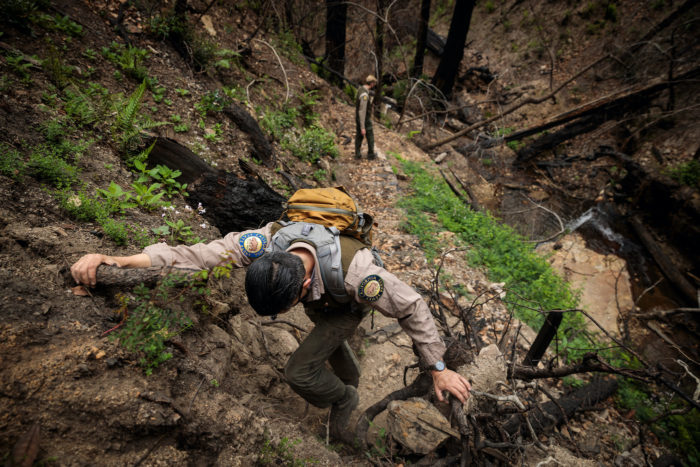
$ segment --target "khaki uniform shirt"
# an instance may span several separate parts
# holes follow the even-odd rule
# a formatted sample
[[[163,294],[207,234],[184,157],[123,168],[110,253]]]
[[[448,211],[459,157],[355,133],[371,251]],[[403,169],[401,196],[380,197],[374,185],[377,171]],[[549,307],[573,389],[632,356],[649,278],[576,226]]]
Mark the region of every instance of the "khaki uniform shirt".
[[[369,249],[362,249],[356,253],[344,278],[346,292],[356,302],[369,305],[389,317],[397,318],[401,327],[412,338],[425,364],[432,365],[443,358],[445,348],[429,310],[421,296],[412,288],[385,269],[374,264],[374,259]],[[240,243],[241,237],[247,234],[261,234],[265,239],[265,245],[247,245],[247,249],[255,251],[268,245],[271,238],[271,222],[260,229],[228,234],[224,237],[206,244],[170,246],[162,242],[146,247],[143,252],[150,257],[152,265],[159,267],[172,266],[178,268],[211,269],[230,260],[236,267],[246,267],[256,259],[247,256]],[[315,262],[315,275],[305,302],[317,301],[325,291],[315,250],[311,245],[301,242],[292,244],[289,249],[304,248],[313,254]],[[383,294],[375,301],[369,302],[360,297],[360,288],[363,280],[371,275],[376,275],[382,278],[384,286]]]

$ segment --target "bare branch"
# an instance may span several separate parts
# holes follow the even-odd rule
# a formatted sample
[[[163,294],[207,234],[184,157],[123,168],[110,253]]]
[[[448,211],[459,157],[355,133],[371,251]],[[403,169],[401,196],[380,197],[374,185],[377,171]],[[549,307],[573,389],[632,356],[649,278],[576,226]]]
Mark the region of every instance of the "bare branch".
[[[274,47],[267,42],[261,39],[252,39],[255,41],[262,43],[270,48],[273,52],[278,61],[283,73],[285,81],[286,90],[285,105],[289,99],[290,91],[288,79],[286,71],[278,54]],[[276,2],[272,2],[273,4]]]

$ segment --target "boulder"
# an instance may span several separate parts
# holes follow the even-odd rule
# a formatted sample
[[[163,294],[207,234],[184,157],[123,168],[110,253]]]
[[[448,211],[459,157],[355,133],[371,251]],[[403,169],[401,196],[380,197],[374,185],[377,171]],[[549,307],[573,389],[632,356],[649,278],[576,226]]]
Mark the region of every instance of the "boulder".
[[[577,232],[564,237],[557,242],[560,247],[554,251],[554,244],[542,245],[537,251],[546,254],[551,254],[549,260],[553,268],[569,282],[573,288],[581,291],[580,305],[599,323],[609,332],[615,335],[619,335],[618,326],[618,314],[633,311],[634,307],[629,275],[625,261],[617,256],[610,254],[606,255],[598,253],[586,247],[585,241]],[[590,330],[599,331],[598,327],[588,320],[587,325]]]
[[[427,400],[419,398],[411,398],[404,401],[393,401],[388,405],[387,420],[388,431],[394,439],[411,452],[421,454],[427,454],[433,451],[450,436],[460,437],[458,431],[452,428],[449,421]]]

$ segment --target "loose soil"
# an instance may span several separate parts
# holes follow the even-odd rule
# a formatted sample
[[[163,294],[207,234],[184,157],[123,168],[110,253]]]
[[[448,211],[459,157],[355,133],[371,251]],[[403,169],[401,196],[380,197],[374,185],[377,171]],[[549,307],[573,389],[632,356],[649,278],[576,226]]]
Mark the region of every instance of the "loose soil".
[[[84,253],[95,252],[122,256],[139,252],[138,245],[118,246],[97,225],[72,220],[43,184],[27,176],[19,182],[0,175],[0,455],[4,460],[32,426],[40,426],[37,461],[58,465],[247,465],[301,461],[323,465],[390,465],[386,454],[356,452],[345,446],[326,443],[327,410],[310,407],[285,384],[283,370],[287,358],[312,326],[300,307],[274,323],[259,319],[247,304],[242,286],[243,272],[235,271],[229,279],[210,280],[209,315],[188,311],[193,327],[170,341],[173,357],[147,377],[135,357],[104,334],[120,322],[118,291],[97,287],[88,297],[75,295],[63,272]],[[394,203],[411,191],[392,154],[428,164],[437,154],[428,155],[413,143],[444,137],[445,131],[413,122],[397,132],[375,123],[378,161],[353,159],[354,110],[348,97],[311,72],[308,67],[282,56],[283,71],[273,50],[261,41],[273,38],[261,32],[241,66],[197,73],[167,44],[146,34],[147,13],[129,6],[124,22],[135,44],[150,51],[149,76],[156,76],[172,106],[156,102],[147,94],[143,112],[163,121],[176,114],[192,125],[186,134],[173,133],[172,125],[153,130],[196,149],[213,166],[240,174],[239,158],[251,159],[248,137],[222,116],[205,118],[205,129],[197,128],[195,105],[207,91],[235,83],[247,90],[251,113],[285,100],[287,83],[291,95],[316,90],[321,125],[336,133],[340,156],[319,166],[303,162],[275,147],[286,170],[311,185],[345,185],[377,219],[376,242],[390,271],[420,290],[429,290],[436,268],[425,259],[416,238],[401,229],[403,214]],[[511,171],[512,150],[502,147],[466,158],[450,148],[445,163],[475,190],[482,204],[496,214],[512,199],[501,182],[531,183],[528,195],[545,190],[549,208],[564,208],[567,220],[576,217],[609,186],[608,160],[595,174],[584,165],[555,170],[550,179]],[[610,400],[595,409],[576,416],[564,427],[540,438],[546,451],[528,447],[522,462],[538,466],[551,457],[568,464],[642,465],[667,451],[651,434],[643,436],[631,413],[621,413]],[[53,2],[53,10],[82,23],[86,34],[69,42],[57,31],[34,26],[36,34],[11,26],[1,38],[12,49],[46,58],[48,39],[61,46],[62,61],[75,67],[78,74],[128,96],[139,84],[127,78],[115,79],[114,66],[98,54],[95,61],[83,54],[86,48],[98,51],[118,39],[108,20],[116,18],[120,3],[104,0],[93,2]],[[522,94],[547,90],[548,76],[539,73],[547,59],[535,50],[524,50],[529,32],[515,26],[509,29],[479,6],[474,18],[464,68],[483,65],[500,74],[500,107]],[[359,413],[392,391],[403,387],[404,368],[415,362],[408,338],[393,321],[376,314],[363,321],[352,343],[362,365]],[[44,104],[50,91],[48,73],[32,70],[33,85],[21,85],[6,57],[2,59],[3,83],[0,102],[1,140],[18,149],[42,143],[41,124],[56,115]],[[95,141],[78,163],[88,192],[107,187],[111,180],[126,188],[135,179],[107,138]],[[234,51],[257,26],[260,18],[247,8],[215,5],[207,14],[217,35],[207,38]],[[511,115],[501,126],[524,128],[571,107],[580,96],[600,97],[619,83],[580,79],[578,91],[536,108]],[[556,80],[561,82],[607,47],[604,37],[571,31],[562,41]],[[680,120],[658,140],[643,142],[637,153],[649,154],[659,146],[664,159],[687,160],[698,145],[696,120]],[[495,288],[484,272],[470,268],[459,254],[447,254],[442,269],[476,293]],[[504,304],[496,299],[476,311],[483,345],[496,342],[508,319]],[[665,15],[635,2],[621,2],[619,31],[630,31],[633,20],[645,29]],[[172,200],[178,214],[205,241],[222,235],[180,197]],[[149,230],[163,224],[161,214],[132,210],[125,220]],[[667,355],[678,354],[642,326],[632,329],[637,339]],[[461,83],[456,91],[467,102],[474,102],[493,85],[477,81],[472,87]],[[357,59],[347,73],[358,80],[369,67],[359,46],[348,55]],[[287,191],[287,181],[275,171],[256,166],[269,185]],[[544,18],[541,8],[554,8],[550,1],[513,11],[526,18]],[[222,137],[218,142],[203,138],[221,123]],[[573,142],[569,149],[584,151],[593,143],[589,139]],[[436,30],[446,35],[450,12],[437,23]],[[382,443],[380,415],[370,435]],[[335,178],[316,180],[313,175],[322,167]],[[559,381],[548,388],[557,395],[567,390]],[[604,129],[592,138],[612,138],[613,129]],[[443,233],[438,240],[452,248],[450,232]],[[636,9],[648,13],[643,19],[627,13]],[[389,443],[388,452],[402,454],[400,446]],[[570,198],[555,193],[575,186]],[[412,130],[425,130],[413,140],[406,135]],[[426,71],[437,64],[435,57],[428,57]],[[563,22],[564,10],[550,12]],[[189,94],[181,97],[174,89],[187,89]],[[697,340],[687,344],[697,355]],[[199,9],[209,2],[189,2]],[[503,8],[492,15],[507,15]]]

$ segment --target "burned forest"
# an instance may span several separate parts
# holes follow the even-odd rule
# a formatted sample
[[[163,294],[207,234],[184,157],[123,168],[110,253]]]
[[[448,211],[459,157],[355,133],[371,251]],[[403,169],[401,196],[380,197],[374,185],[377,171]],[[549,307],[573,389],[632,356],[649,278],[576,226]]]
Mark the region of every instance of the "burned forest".
[[[589,2],[533,0],[256,0],[7,0],[0,2],[0,458],[6,466],[56,465],[375,466],[561,465],[684,466],[700,465],[700,6],[696,0],[593,0]],[[326,229],[335,243],[325,251],[311,226],[281,248],[293,217],[290,197],[310,189],[344,187],[365,225]],[[292,370],[333,313],[358,313],[356,329],[317,366],[342,381],[341,398],[327,401],[306,396]],[[262,302],[279,304],[277,315],[258,315],[247,267],[273,254],[295,255],[294,241],[306,244],[292,299],[283,302],[272,288]],[[78,283],[75,265],[92,257],[95,284]],[[461,400],[455,381],[468,381],[468,396]],[[340,293],[330,270],[341,273]]]

